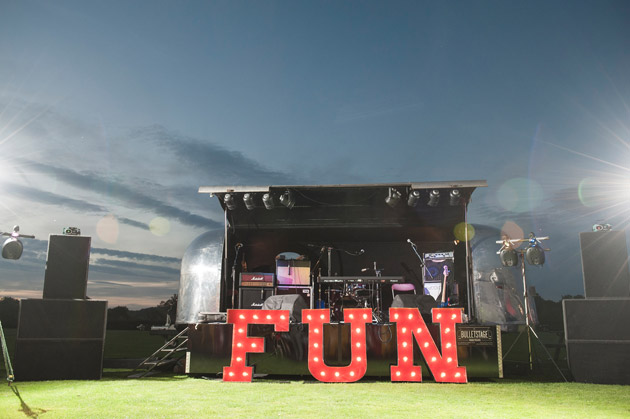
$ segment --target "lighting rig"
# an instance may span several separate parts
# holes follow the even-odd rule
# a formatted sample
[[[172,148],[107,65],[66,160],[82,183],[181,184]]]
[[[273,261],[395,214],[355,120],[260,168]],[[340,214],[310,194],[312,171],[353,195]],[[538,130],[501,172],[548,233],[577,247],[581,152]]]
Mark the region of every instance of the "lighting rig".
[[[420,189],[402,186],[404,187],[387,187],[387,195],[383,201],[390,207],[394,208],[398,206],[402,200],[406,201],[408,207],[417,207],[420,202],[424,202],[428,207],[436,207],[440,204],[441,196],[447,198],[448,205],[453,206],[461,205],[462,197],[460,190],[456,188],[444,190],[436,189]],[[287,188],[282,192],[260,191],[239,193],[229,189],[223,196],[222,200],[227,210],[234,210],[243,205],[250,211],[262,206],[268,210],[272,210],[277,207],[278,202],[283,206],[289,209],[293,209],[296,204],[296,195],[294,190]],[[424,196],[427,201],[422,201]]]
[[[501,240],[495,241],[502,246],[497,252],[503,265],[507,267],[516,267],[520,261],[523,286],[526,326],[528,341],[528,349],[530,370],[533,370],[533,364],[531,334],[533,335],[545,351],[557,370],[565,381],[568,381],[533,328],[530,319],[529,306],[529,295],[526,277],[525,260],[529,265],[542,266],[545,261],[545,252],[551,250],[543,247],[541,241],[550,239],[548,236],[542,237],[537,237],[532,231],[528,238],[516,239],[511,239],[505,234]],[[504,359],[510,352],[525,330],[523,330],[517,337],[512,345],[504,355]],[[527,243],[526,249],[519,249],[515,244],[521,245],[519,243]]]

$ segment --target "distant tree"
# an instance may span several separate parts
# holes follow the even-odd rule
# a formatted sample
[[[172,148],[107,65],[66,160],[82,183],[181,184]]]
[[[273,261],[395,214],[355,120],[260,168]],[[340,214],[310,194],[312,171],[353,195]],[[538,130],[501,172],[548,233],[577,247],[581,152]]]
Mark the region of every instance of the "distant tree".
[[[178,294],[173,294],[169,299],[165,301],[161,301],[158,307],[163,311],[166,318],[166,325],[170,325],[174,323],[176,315],[178,299]]]

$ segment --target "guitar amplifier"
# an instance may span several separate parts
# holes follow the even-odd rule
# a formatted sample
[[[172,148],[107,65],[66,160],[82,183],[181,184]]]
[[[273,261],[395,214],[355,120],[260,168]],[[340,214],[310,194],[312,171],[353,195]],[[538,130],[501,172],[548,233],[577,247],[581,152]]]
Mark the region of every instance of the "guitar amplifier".
[[[240,274],[240,281],[239,283],[240,287],[266,287],[273,288],[275,285],[275,275],[272,273],[256,273],[246,272]]]

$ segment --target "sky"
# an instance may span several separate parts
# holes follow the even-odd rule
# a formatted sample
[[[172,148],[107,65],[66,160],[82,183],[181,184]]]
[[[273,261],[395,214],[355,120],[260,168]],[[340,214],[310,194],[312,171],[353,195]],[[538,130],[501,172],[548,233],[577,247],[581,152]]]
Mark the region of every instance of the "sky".
[[[594,223],[611,223],[616,230],[626,230],[630,220],[630,4],[626,1],[412,1],[67,1],[0,0],[0,231],[10,231],[15,224],[36,239],[24,239],[25,253],[19,261],[0,260],[0,295],[22,298],[41,298],[48,236],[73,225],[92,238],[88,295],[133,308],[155,305],[178,291],[180,261],[188,245],[200,234],[223,226],[223,213],[216,199],[196,193],[199,186],[415,182],[486,179],[489,187],[476,190],[469,208],[469,222],[503,229],[514,236],[530,233],[550,237],[546,265],[528,271],[528,280],[544,298],[558,300],[564,295],[583,294],[578,233],[591,230]]]

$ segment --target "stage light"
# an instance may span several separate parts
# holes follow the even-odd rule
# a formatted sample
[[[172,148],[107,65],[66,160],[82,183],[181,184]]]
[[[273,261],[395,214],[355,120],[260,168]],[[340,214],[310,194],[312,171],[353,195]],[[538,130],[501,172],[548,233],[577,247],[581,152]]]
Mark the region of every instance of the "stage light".
[[[400,203],[401,196],[400,192],[395,189],[390,187],[389,190],[388,196],[386,197],[385,201],[389,206],[393,208],[398,205],[399,201]]]
[[[20,237],[29,238],[35,238],[35,235],[25,235],[19,233],[20,228],[16,225],[13,229],[13,233],[5,232],[0,232],[0,235],[10,237],[2,244],[2,257],[6,259],[16,260],[20,258],[22,254],[23,250],[23,245],[19,239]]]
[[[539,246],[535,245],[528,248],[525,255],[527,262],[531,265],[543,265],[545,261],[545,251]]]
[[[417,204],[419,200],[420,196],[420,192],[417,190],[410,190],[407,203],[409,207],[415,207]]]
[[[229,193],[226,193],[224,197],[224,203],[228,210],[234,210],[236,207],[236,202],[233,195]]]
[[[427,203],[428,206],[434,207],[438,205],[440,197],[440,193],[439,190],[435,189],[429,193],[429,200]]]
[[[460,192],[458,189],[454,189],[452,190],[451,190],[449,195],[450,197],[450,204],[451,206],[455,206],[459,204],[461,196]]]
[[[545,251],[550,249],[543,249],[540,242],[532,231],[529,235],[528,243],[529,241],[528,247],[525,253],[525,257],[527,261],[530,265],[543,265],[545,261]]]
[[[505,248],[500,251],[500,259],[503,266],[509,267],[513,267],[518,265],[518,254],[514,248]]]
[[[291,190],[286,190],[280,197],[280,201],[283,205],[289,209],[293,208],[295,204],[295,198]]]
[[[2,246],[2,258],[16,260],[20,258],[22,254],[23,250],[23,246],[21,242],[16,238],[11,237],[6,240]]]
[[[262,198],[263,203],[266,209],[269,210],[273,209],[275,205],[274,202],[272,195],[268,193],[265,193]]]
[[[243,196],[243,201],[245,205],[248,210],[252,210],[255,208],[254,195],[251,193],[245,193]]]

